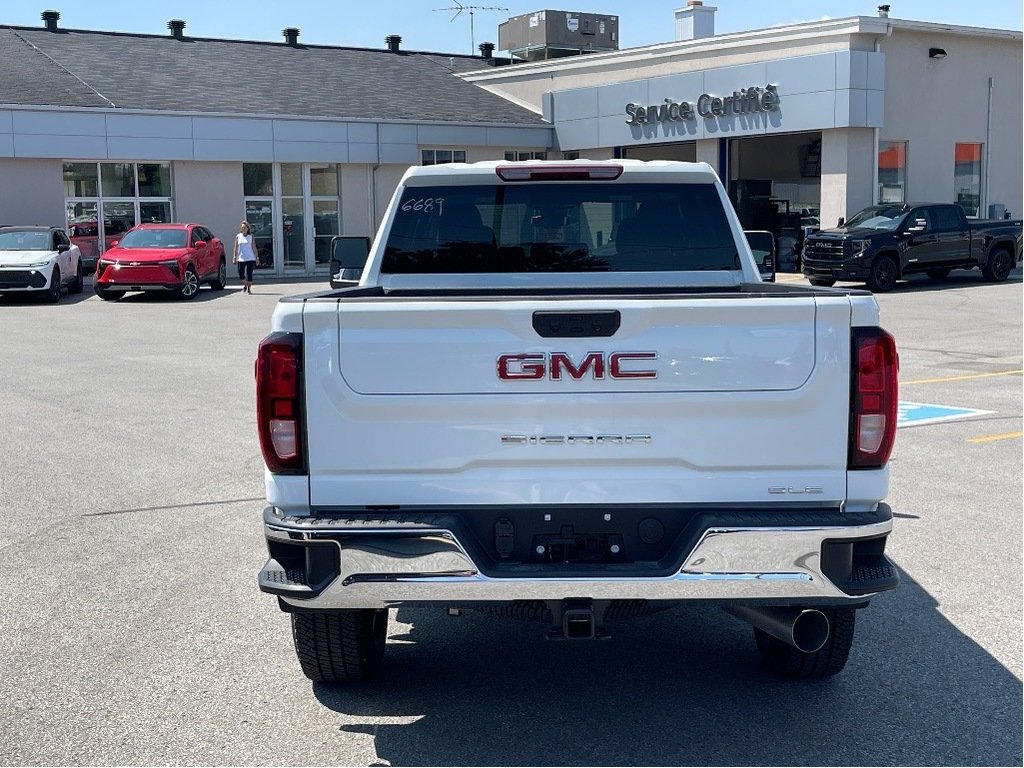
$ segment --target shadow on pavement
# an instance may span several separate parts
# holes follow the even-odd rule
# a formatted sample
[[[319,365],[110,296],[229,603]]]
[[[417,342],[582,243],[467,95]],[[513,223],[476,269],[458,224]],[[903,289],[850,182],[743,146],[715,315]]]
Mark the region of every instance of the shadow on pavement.
[[[385,671],[373,684],[353,687],[312,686],[321,704],[346,716],[341,731],[373,734],[378,757],[397,765],[1022,765],[1022,687],[1014,675],[940,614],[932,597],[904,574],[900,588],[859,613],[854,648],[845,671],[829,681],[797,682],[771,677],[762,672],[750,628],[714,607],[686,607],[612,625],[612,640],[556,642],[542,640],[544,625],[498,618],[470,612],[459,618],[446,617],[440,610],[400,609],[398,619],[413,624],[410,634],[390,638]],[[401,718],[403,723],[378,723],[378,718]]]

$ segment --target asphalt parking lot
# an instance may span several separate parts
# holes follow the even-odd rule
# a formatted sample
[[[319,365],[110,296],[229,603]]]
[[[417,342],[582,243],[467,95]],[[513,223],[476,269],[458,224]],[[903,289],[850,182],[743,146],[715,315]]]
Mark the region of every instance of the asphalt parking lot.
[[[253,295],[204,289],[193,303],[146,294],[107,304],[87,291],[53,306],[0,299],[0,544],[5,577],[0,582],[0,764],[687,765],[1022,765],[1022,289],[1020,268],[1006,284],[985,284],[977,272],[956,273],[943,285],[919,278],[879,298],[884,326],[895,334],[901,355],[901,401],[984,411],[967,417],[900,428],[893,460],[891,503],[899,519],[888,552],[901,571],[902,585],[860,614],[851,661],[839,677],[815,684],[781,681],[762,673],[749,628],[716,609],[688,608],[617,624],[609,641],[587,643],[547,643],[538,625],[404,608],[392,616],[386,672],[374,685],[344,689],[313,685],[302,676],[292,650],[287,618],[256,588],[256,573],[266,558],[261,528],[263,480],[255,427],[251,363],[280,296],[320,289],[321,284],[257,282]]]

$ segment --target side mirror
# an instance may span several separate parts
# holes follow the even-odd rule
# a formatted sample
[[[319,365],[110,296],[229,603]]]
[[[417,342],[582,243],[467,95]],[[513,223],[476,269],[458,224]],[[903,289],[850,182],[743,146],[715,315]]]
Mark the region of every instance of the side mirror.
[[[197,240],[193,245],[193,247],[197,247],[196,248],[205,246],[207,244],[206,241],[201,240]]]
[[[330,278],[330,284],[332,288],[339,288],[348,287],[358,284],[370,251],[370,239],[365,237],[334,236],[331,241]]]
[[[62,253],[66,252],[70,250],[70,246],[63,243],[59,243],[56,249],[57,253]]]
[[[842,216],[838,218],[837,227],[842,227],[844,226],[846,221],[845,219],[846,218]]]
[[[762,281],[769,282],[776,282],[776,261],[777,251],[775,238],[770,231],[745,231],[744,234],[758,268]]]
[[[108,244],[108,248],[113,248],[118,246],[119,244],[119,239],[112,239]]]

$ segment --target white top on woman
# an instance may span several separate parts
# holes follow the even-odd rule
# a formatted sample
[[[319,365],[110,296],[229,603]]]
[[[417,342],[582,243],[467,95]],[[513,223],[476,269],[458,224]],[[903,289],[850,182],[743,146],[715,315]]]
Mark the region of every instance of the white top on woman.
[[[237,257],[239,261],[256,261],[256,256],[253,241],[253,234],[245,235],[239,232],[236,236],[236,245]]]

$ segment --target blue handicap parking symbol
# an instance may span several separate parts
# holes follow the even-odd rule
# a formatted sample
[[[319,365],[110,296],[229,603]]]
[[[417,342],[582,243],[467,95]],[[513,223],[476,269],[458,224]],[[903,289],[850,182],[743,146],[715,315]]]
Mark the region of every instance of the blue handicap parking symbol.
[[[991,411],[904,401],[899,401],[898,406],[897,427],[919,426],[991,413]]]

